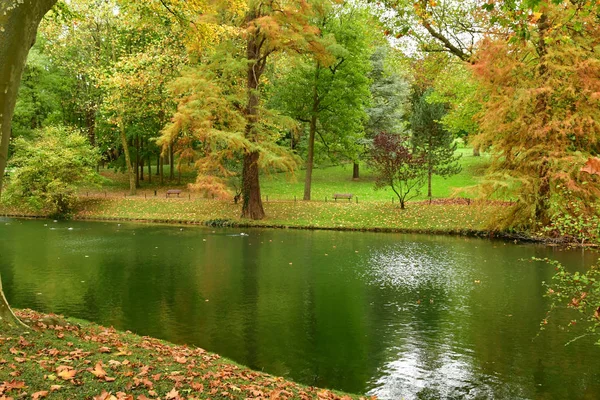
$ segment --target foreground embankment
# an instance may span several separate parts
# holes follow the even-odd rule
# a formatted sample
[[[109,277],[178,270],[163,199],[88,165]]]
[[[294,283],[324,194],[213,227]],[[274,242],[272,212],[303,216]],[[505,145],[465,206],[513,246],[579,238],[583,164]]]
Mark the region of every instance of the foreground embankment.
[[[29,310],[20,310],[16,314],[32,328],[30,332],[26,332],[21,328],[0,326],[0,398],[5,399],[31,398],[36,399],[125,399],[129,400],[160,399],[170,400],[191,399],[357,399],[360,397],[299,385],[281,378],[250,370],[202,349],[176,345],[152,338],[139,336],[129,332],[121,332],[79,320],[65,319],[52,315],[45,315]]]

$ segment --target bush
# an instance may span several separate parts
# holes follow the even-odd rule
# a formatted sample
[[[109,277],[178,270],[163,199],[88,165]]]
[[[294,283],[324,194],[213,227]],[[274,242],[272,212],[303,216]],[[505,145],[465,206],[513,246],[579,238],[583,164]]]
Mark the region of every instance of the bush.
[[[95,168],[100,158],[96,149],[92,148],[84,136],[71,128],[59,126],[60,127],[46,127],[35,132],[34,140],[27,140],[23,138],[16,139],[14,143],[14,154],[9,163],[14,172],[11,174],[3,200],[9,204],[22,204],[24,200],[32,208],[43,211],[54,217],[65,217],[71,213],[76,203],[76,183],[92,183],[99,180],[99,176],[95,173]]]

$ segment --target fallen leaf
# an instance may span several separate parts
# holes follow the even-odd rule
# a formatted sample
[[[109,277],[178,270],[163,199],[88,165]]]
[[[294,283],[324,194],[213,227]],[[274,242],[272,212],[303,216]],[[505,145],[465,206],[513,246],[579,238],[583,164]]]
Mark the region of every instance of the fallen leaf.
[[[77,372],[76,370],[69,366],[60,366],[56,368],[57,375],[58,377],[64,380],[69,380],[73,379]]]
[[[40,391],[32,394],[32,399],[35,400],[42,398],[46,398],[49,393],[48,391]]]
[[[100,379],[104,379],[105,378],[107,374],[103,367],[102,361],[100,361],[95,365],[94,369],[88,369],[88,371],[92,373],[95,376]]]
[[[172,390],[165,395],[165,399],[168,400],[178,400],[180,399],[179,392],[175,390],[175,388],[172,389]]]

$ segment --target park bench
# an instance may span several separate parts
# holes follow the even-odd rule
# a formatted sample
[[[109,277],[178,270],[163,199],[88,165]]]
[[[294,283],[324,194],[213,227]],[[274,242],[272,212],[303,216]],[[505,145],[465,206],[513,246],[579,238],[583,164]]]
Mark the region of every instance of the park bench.
[[[338,194],[333,194],[333,199],[337,201],[338,198],[343,199],[348,199],[350,202],[351,198],[352,200],[353,194],[345,193],[336,193]]]
[[[178,198],[182,191],[183,190],[175,189],[168,189],[166,193],[166,197],[170,197],[170,195],[177,195]]]

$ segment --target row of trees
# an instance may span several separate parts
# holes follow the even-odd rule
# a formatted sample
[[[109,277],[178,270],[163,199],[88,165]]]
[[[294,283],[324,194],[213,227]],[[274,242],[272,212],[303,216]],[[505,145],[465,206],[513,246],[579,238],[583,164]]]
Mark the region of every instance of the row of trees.
[[[455,172],[452,160],[444,167],[433,167],[435,159],[452,159],[452,136],[464,136],[474,147],[475,154],[484,149],[492,154],[492,164],[482,188],[488,196],[516,200],[512,214],[498,226],[525,229],[548,224],[554,214],[571,211],[560,188],[569,187],[569,196],[585,204],[597,195],[596,178],[578,173],[579,166],[598,151],[597,67],[598,5],[586,1],[462,2],[399,1],[341,4],[324,0],[298,1],[252,1],[228,3],[170,0],[139,2],[124,0],[73,1],[58,5],[42,27],[28,67],[14,122],[16,136],[46,124],[60,123],[80,127],[107,158],[115,158],[129,172],[132,193],[143,176],[143,167],[171,163],[195,162],[199,171],[195,189],[224,194],[233,186],[240,186],[244,217],[263,218],[260,196],[259,170],[293,171],[301,163],[307,168],[304,199],[310,199],[313,163],[324,158],[355,161],[354,176],[359,177],[358,165],[380,132],[411,136],[410,147],[425,149],[429,175]],[[18,26],[37,26],[36,22],[54,2],[26,2],[6,5],[5,19],[34,18]],[[3,95],[3,155],[6,151],[15,89],[11,86]],[[3,75],[18,73],[26,47],[10,53]],[[3,31],[3,52],[19,33],[8,23]],[[26,32],[33,42],[36,29]],[[592,213],[591,208],[582,206],[583,213]],[[0,161],[3,170],[6,155]]]
[[[305,2],[252,1],[242,4],[214,4],[201,2],[153,1],[142,4],[128,0],[74,1],[58,4],[41,25],[37,42],[30,52],[13,120],[13,136],[33,139],[40,128],[59,125],[74,127],[86,134],[90,144],[99,150],[105,161],[128,173],[132,195],[144,179],[151,180],[154,173],[163,181],[163,164],[169,162],[171,176],[184,164],[195,163],[199,176],[191,188],[214,195],[228,196],[233,188],[241,193],[244,217],[263,218],[259,178],[261,170],[294,171],[300,164],[306,168],[304,199],[310,201],[313,166],[322,160],[354,162],[353,178],[359,179],[359,162],[369,158],[374,137],[381,132],[406,135],[408,126],[414,126],[415,144],[440,165],[439,146],[446,146],[446,152],[453,152],[452,139],[436,121],[447,111],[445,106],[425,102],[427,87],[413,83],[405,56],[390,46],[376,13],[366,5],[352,4],[340,5],[328,0]],[[430,166],[429,183],[433,174],[446,172]],[[447,139],[431,139],[441,135]]]

